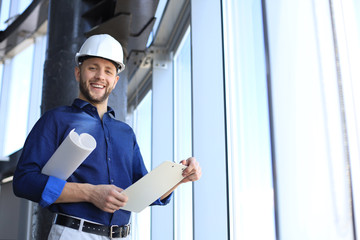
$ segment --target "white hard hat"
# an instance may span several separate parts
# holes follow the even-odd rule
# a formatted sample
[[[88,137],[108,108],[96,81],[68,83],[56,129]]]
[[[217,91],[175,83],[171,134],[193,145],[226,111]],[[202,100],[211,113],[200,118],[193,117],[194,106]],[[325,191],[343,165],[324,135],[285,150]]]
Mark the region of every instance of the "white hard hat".
[[[118,66],[118,74],[126,68],[123,62],[123,50],[121,44],[115,39],[111,36],[107,34],[100,34],[98,35],[94,35],[88,38],[83,44],[79,52],[75,56],[75,61],[78,66],[79,64],[79,58],[90,56],[99,57],[115,62]]]

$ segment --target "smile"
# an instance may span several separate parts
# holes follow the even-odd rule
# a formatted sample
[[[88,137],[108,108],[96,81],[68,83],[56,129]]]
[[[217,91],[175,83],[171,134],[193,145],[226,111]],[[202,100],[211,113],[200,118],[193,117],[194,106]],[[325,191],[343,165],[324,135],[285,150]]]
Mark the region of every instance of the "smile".
[[[105,86],[97,84],[90,84],[91,86],[98,89],[102,89],[106,87]]]

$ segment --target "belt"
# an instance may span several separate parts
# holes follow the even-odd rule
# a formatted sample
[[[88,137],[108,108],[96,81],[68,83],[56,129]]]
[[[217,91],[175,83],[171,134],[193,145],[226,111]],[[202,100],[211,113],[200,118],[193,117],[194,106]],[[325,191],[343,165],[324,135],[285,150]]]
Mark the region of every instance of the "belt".
[[[83,225],[81,231],[98,235],[110,237],[110,239],[115,238],[123,238],[127,237],[130,233],[130,224],[122,226],[114,225],[111,226],[101,225],[93,223],[83,220],[71,217],[58,214],[54,223],[60,225],[74,229],[79,230],[81,222],[82,221],[83,221]]]

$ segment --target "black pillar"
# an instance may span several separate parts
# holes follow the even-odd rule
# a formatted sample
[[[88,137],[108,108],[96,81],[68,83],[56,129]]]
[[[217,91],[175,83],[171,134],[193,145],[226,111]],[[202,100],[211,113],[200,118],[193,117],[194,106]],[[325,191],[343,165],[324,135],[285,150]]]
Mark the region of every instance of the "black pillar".
[[[42,113],[48,110],[61,105],[67,105],[71,104],[74,98],[78,96],[78,85],[74,77],[74,69],[75,65],[74,56],[86,39],[84,33],[89,30],[90,26],[82,19],[82,15],[87,6],[83,2],[82,0],[50,0],[49,6],[48,29],[48,35],[46,59],[44,69],[43,87],[42,108]]]
[[[57,106],[66,105],[70,105],[74,99],[78,96],[78,85],[75,79],[74,74],[75,61],[74,60],[75,53],[78,51],[85,39],[84,33],[90,29],[89,25],[82,18],[82,14],[86,7],[82,0],[50,0],[49,5],[47,41],[47,47],[46,58],[44,67],[43,88],[42,103],[41,107],[42,113]],[[32,238],[38,240],[46,239],[50,230],[53,217],[52,213],[36,204],[33,209],[33,219]]]

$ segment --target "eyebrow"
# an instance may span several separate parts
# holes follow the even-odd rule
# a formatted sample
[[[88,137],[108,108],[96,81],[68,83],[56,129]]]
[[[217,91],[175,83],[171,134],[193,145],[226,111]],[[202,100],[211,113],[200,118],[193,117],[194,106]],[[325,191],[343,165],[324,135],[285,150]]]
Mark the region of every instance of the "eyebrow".
[[[110,62],[109,65],[107,63],[105,66],[106,69],[108,69],[112,70],[116,71],[116,69],[114,70],[113,67],[113,66]],[[93,63],[89,63],[89,65],[94,65],[98,67],[101,65],[95,62]]]

